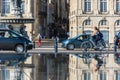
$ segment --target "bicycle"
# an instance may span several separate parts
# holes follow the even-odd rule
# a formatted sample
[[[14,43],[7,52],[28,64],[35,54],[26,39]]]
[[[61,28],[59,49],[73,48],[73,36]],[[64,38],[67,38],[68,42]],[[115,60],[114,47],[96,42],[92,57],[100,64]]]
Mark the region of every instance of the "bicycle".
[[[87,51],[92,49],[101,51],[105,48],[108,48],[108,50],[110,46],[108,42],[104,41],[104,39],[99,39],[101,40],[97,41],[97,45],[96,46],[94,42],[92,38],[92,36],[89,40],[85,41],[81,44],[81,49],[82,47],[84,51]],[[95,48],[93,47],[97,46],[97,48]]]
[[[94,58],[94,60],[96,55],[100,58],[99,59],[103,60],[103,64],[106,64],[106,59],[109,55],[110,54],[83,54],[81,58],[82,58],[84,64],[88,64],[89,65],[90,64],[92,59]]]
[[[108,48],[108,51],[110,46],[108,42],[104,41],[104,39],[102,39],[97,42],[97,47],[99,48],[95,49],[94,46],[95,48],[95,44],[92,38],[88,39],[90,40],[85,41],[81,44],[81,48],[83,48],[83,55],[82,53],[83,57],[83,61],[86,65],[87,64],[90,62],[90,58],[93,58],[91,57],[95,55],[87,52],[87,51],[92,50],[92,49],[102,51],[104,48]]]

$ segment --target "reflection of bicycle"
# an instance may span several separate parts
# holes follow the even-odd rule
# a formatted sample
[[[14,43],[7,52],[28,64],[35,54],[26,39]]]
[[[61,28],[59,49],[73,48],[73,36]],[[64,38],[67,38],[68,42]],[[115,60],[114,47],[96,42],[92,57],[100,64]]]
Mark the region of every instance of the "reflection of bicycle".
[[[109,48],[109,43],[105,41],[103,40],[105,39],[99,39],[101,40],[97,41],[97,45],[95,45],[95,44],[92,38],[88,39],[90,40],[84,41],[81,45],[81,49],[82,47],[84,51],[91,50],[91,49],[98,50],[103,50],[105,48]],[[95,48],[93,47],[97,46],[97,48]]]
[[[99,59],[101,59],[103,62],[104,65],[106,62],[106,58],[110,55],[106,54],[91,54],[87,53],[88,54],[82,54],[82,59],[84,64],[90,64],[92,59],[94,58],[94,60],[96,55],[97,55]]]

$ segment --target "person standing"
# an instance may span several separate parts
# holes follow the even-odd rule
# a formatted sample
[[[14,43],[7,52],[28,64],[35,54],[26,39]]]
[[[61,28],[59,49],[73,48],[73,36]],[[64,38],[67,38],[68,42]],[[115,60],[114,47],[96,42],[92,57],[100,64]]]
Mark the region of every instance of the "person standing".
[[[38,35],[38,41],[37,44],[39,48],[41,45],[41,43],[42,37],[40,33]]]

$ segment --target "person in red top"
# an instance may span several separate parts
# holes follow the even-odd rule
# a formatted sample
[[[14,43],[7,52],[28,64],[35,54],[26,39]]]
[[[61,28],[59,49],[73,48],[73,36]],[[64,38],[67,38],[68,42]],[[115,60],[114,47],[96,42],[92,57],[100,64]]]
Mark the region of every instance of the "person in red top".
[[[42,37],[40,33],[38,36],[38,44],[37,42],[39,48],[41,45],[41,43]]]

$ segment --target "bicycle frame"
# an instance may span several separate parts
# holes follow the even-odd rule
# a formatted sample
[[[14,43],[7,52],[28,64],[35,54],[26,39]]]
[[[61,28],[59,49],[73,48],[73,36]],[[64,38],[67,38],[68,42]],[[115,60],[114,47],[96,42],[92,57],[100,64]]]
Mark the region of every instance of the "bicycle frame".
[[[93,47],[95,47],[96,46],[94,40],[93,42],[92,36],[89,41],[92,43]]]

